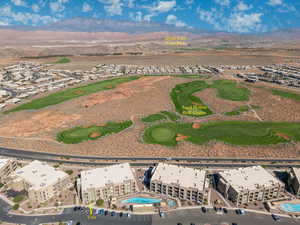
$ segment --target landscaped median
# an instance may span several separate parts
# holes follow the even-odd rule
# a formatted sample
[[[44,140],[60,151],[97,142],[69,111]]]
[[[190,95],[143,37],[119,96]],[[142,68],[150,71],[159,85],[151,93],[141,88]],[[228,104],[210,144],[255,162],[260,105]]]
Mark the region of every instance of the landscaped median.
[[[101,137],[115,133],[118,133],[132,126],[133,122],[129,120],[117,123],[119,122],[109,122],[105,124],[95,125],[84,127],[76,127],[69,130],[66,130],[61,132],[57,134],[57,140],[66,144],[74,144],[89,140],[95,140]]]
[[[170,94],[172,100],[175,106],[177,112],[183,115],[189,116],[200,117],[209,115],[213,113],[211,109],[202,102],[201,99],[193,95],[195,93],[203,90],[209,88],[215,88],[217,91],[217,97],[228,100],[235,101],[245,101],[249,100],[250,92],[247,88],[237,86],[236,82],[228,80],[217,80],[210,84],[204,81],[200,80],[190,82],[176,85],[173,89]]]
[[[62,91],[57,92],[41,98],[35,99],[29,102],[16,107],[8,111],[3,112],[6,114],[13,112],[25,110],[35,110],[47,107],[47,106],[54,105],[79,97],[84,96],[101,91],[112,89],[113,89],[119,84],[132,81],[140,78],[140,76],[129,76],[131,77],[115,78],[97,82],[83,86],[74,88],[72,88]]]
[[[237,121],[222,121],[218,122],[188,123],[162,123],[151,126],[146,129],[143,135],[143,139],[145,143],[154,144],[159,144],[169,146],[174,146],[181,141],[188,141],[199,145],[207,143],[211,141],[218,141],[235,145],[270,145],[295,141],[300,141],[300,123],[290,122],[259,122]]]

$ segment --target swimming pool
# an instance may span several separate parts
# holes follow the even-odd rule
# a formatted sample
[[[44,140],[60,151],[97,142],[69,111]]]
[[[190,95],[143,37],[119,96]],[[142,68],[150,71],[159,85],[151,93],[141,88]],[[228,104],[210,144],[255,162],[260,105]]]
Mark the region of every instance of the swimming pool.
[[[300,212],[300,204],[296,204],[286,203],[285,204],[281,204],[280,206],[284,211],[289,212]]]
[[[134,198],[130,198],[122,201],[122,203],[126,203],[129,204],[127,203],[143,204],[149,204],[160,203],[161,201],[161,199],[146,198],[140,197],[136,197]]]

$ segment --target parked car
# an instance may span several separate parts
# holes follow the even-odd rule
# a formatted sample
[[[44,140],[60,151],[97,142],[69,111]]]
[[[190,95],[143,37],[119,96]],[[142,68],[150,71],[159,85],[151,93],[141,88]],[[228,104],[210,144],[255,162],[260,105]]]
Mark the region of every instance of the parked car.
[[[271,215],[274,220],[276,221],[280,221],[280,217],[278,215],[274,214]]]
[[[244,211],[246,210],[240,209],[239,210],[241,215],[245,215],[246,212]]]
[[[182,223],[177,223],[177,225],[182,225]]]
[[[96,214],[103,215],[104,215],[104,209],[99,209],[99,211],[98,209]]]
[[[239,225],[236,223],[232,223],[232,225]]]
[[[159,212],[159,216],[162,218],[166,217],[165,216],[165,213],[163,212]]]

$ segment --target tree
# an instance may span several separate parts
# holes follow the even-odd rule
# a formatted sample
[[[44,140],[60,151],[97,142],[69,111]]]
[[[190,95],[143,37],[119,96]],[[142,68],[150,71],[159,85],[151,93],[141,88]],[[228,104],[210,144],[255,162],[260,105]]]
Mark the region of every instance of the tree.
[[[22,195],[18,195],[14,197],[13,202],[18,203],[19,203],[24,200],[24,196]]]
[[[65,171],[68,175],[72,175],[73,174],[73,170],[67,170]]]
[[[19,208],[19,204],[15,204],[12,208],[14,210],[18,210]]]
[[[103,199],[99,199],[96,201],[96,205],[99,207],[103,206],[104,204],[104,200]]]

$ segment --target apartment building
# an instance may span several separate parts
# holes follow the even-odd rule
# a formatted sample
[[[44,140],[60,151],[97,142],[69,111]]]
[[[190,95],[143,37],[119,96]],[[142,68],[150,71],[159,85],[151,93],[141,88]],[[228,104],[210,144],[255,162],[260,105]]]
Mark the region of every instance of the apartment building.
[[[50,199],[55,196],[57,196],[64,190],[65,190],[71,186],[69,175],[62,171],[56,170],[54,167],[50,166],[44,162],[41,162],[36,160],[27,165],[22,168],[15,171],[11,176],[11,181],[9,185],[16,191],[27,190],[29,199],[32,202],[42,203]]]
[[[249,167],[234,169],[227,170],[219,173],[219,179],[217,183],[217,188],[220,193],[226,198],[233,202],[236,206],[257,201],[265,201],[278,199],[284,196],[283,195],[285,186],[282,182],[277,179],[261,166],[252,166],[254,167]]]
[[[163,163],[159,163],[154,170],[153,175],[150,182],[150,191],[163,195],[166,195],[172,197],[196,202],[206,204],[209,202],[209,179],[207,178],[206,171],[185,167]]]
[[[11,173],[17,168],[17,164],[16,161],[8,159],[0,158],[0,183],[4,183],[8,178]]]
[[[120,164],[101,168],[97,168],[81,172],[81,177],[77,181],[77,187],[78,191],[81,195],[82,201],[85,205],[96,201],[99,199],[109,200],[113,198],[126,195],[135,193],[138,191],[138,187],[136,181],[133,171],[128,163]]]
[[[300,198],[300,168],[297,168],[293,167],[290,172],[289,175],[288,183],[289,187],[291,187],[294,193],[297,198]]]

